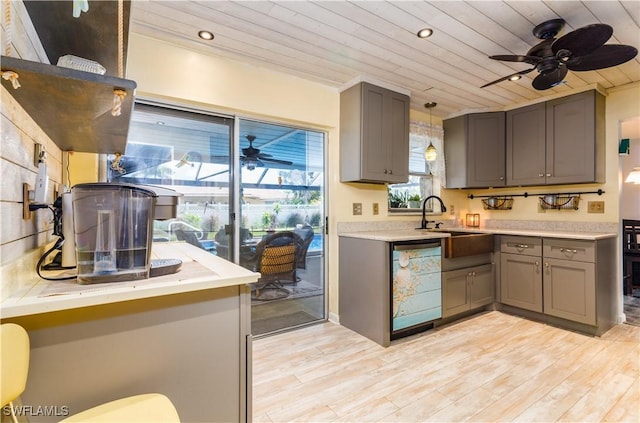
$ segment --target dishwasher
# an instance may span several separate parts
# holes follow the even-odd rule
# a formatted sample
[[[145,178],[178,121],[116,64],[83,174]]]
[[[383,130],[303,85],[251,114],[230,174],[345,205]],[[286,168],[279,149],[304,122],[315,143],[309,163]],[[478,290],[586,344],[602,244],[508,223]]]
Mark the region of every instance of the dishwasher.
[[[441,242],[438,238],[432,241],[419,240],[415,241],[400,241],[390,243],[391,253],[390,277],[391,281],[391,340],[396,339],[410,335],[433,328],[433,322],[442,318]]]

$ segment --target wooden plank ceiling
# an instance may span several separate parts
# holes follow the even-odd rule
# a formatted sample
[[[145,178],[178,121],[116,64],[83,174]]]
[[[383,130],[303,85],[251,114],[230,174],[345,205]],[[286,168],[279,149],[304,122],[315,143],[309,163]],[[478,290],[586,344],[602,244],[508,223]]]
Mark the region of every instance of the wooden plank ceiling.
[[[468,111],[498,110],[544,97],[598,84],[605,88],[640,81],[640,57],[613,68],[584,72],[569,72],[564,83],[546,91],[537,91],[530,84],[538,73],[534,71],[515,82],[507,81],[480,89],[483,84],[528,68],[529,64],[502,62],[489,59],[488,55],[523,54],[540,41],[532,33],[533,27],[547,20],[561,18],[567,22],[559,36],[591,23],[607,23],[615,29],[609,43],[630,45],[640,49],[640,2],[636,0],[624,1],[438,1],[434,2],[398,1],[180,1],[132,1],[131,31],[203,52],[265,67],[339,88],[358,78],[369,79],[410,91],[412,108],[424,111],[423,104],[434,100],[439,104],[433,111],[434,116],[444,117]],[[197,33],[201,29],[213,32],[216,39],[209,41],[198,40]],[[419,40],[417,30],[426,27],[434,29],[433,37]]]

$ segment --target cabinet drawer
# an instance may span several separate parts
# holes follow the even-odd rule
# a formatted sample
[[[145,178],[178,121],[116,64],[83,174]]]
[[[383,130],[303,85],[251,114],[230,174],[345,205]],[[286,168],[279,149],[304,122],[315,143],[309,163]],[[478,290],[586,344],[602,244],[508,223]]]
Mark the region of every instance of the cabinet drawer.
[[[543,245],[543,256],[546,258],[554,258],[566,260],[585,262],[595,262],[595,244],[590,241],[571,240],[559,239],[549,239],[545,238]]]
[[[507,253],[534,256],[542,256],[542,239],[535,237],[511,236],[501,236],[501,253]]]

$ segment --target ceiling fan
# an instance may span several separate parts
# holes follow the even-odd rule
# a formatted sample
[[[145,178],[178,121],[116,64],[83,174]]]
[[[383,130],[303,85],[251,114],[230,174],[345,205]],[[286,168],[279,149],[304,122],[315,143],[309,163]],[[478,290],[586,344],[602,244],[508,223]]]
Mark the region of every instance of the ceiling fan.
[[[290,161],[276,159],[272,157],[272,155],[260,152],[260,149],[253,147],[253,141],[257,138],[253,135],[246,135],[245,137],[249,142],[249,146],[245,148],[242,148],[242,155],[239,162],[249,170],[253,170],[257,167],[264,167],[264,162],[281,164],[284,165],[290,165],[294,163]]]
[[[545,90],[553,87],[562,82],[568,71],[590,71],[619,65],[633,59],[637,54],[637,49],[631,46],[616,44],[604,44],[613,35],[613,28],[605,24],[592,24],[579,28],[556,39],[555,37],[562,29],[565,23],[564,19],[553,19],[537,25],[532,31],[534,36],[542,41],[533,47],[524,55],[500,55],[488,56],[492,59],[503,61],[527,63],[534,66],[485,84],[482,88],[507,80],[516,80],[527,73],[537,70],[540,74],[532,81],[532,86],[538,90]]]

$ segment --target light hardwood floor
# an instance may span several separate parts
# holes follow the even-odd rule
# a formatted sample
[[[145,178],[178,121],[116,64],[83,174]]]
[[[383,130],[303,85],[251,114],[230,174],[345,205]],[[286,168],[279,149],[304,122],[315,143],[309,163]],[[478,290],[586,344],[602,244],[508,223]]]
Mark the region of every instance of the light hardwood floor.
[[[640,422],[640,327],[618,325],[600,337],[591,337],[494,311],[396,342],[386,349],[341,326],[331,323],[320,324],[255,341],[253,349],[253,417],[255,422],[410,422],[427,421],[450,422],[472,421],[477,422],[516,421],[528,422],[583,421]]]

